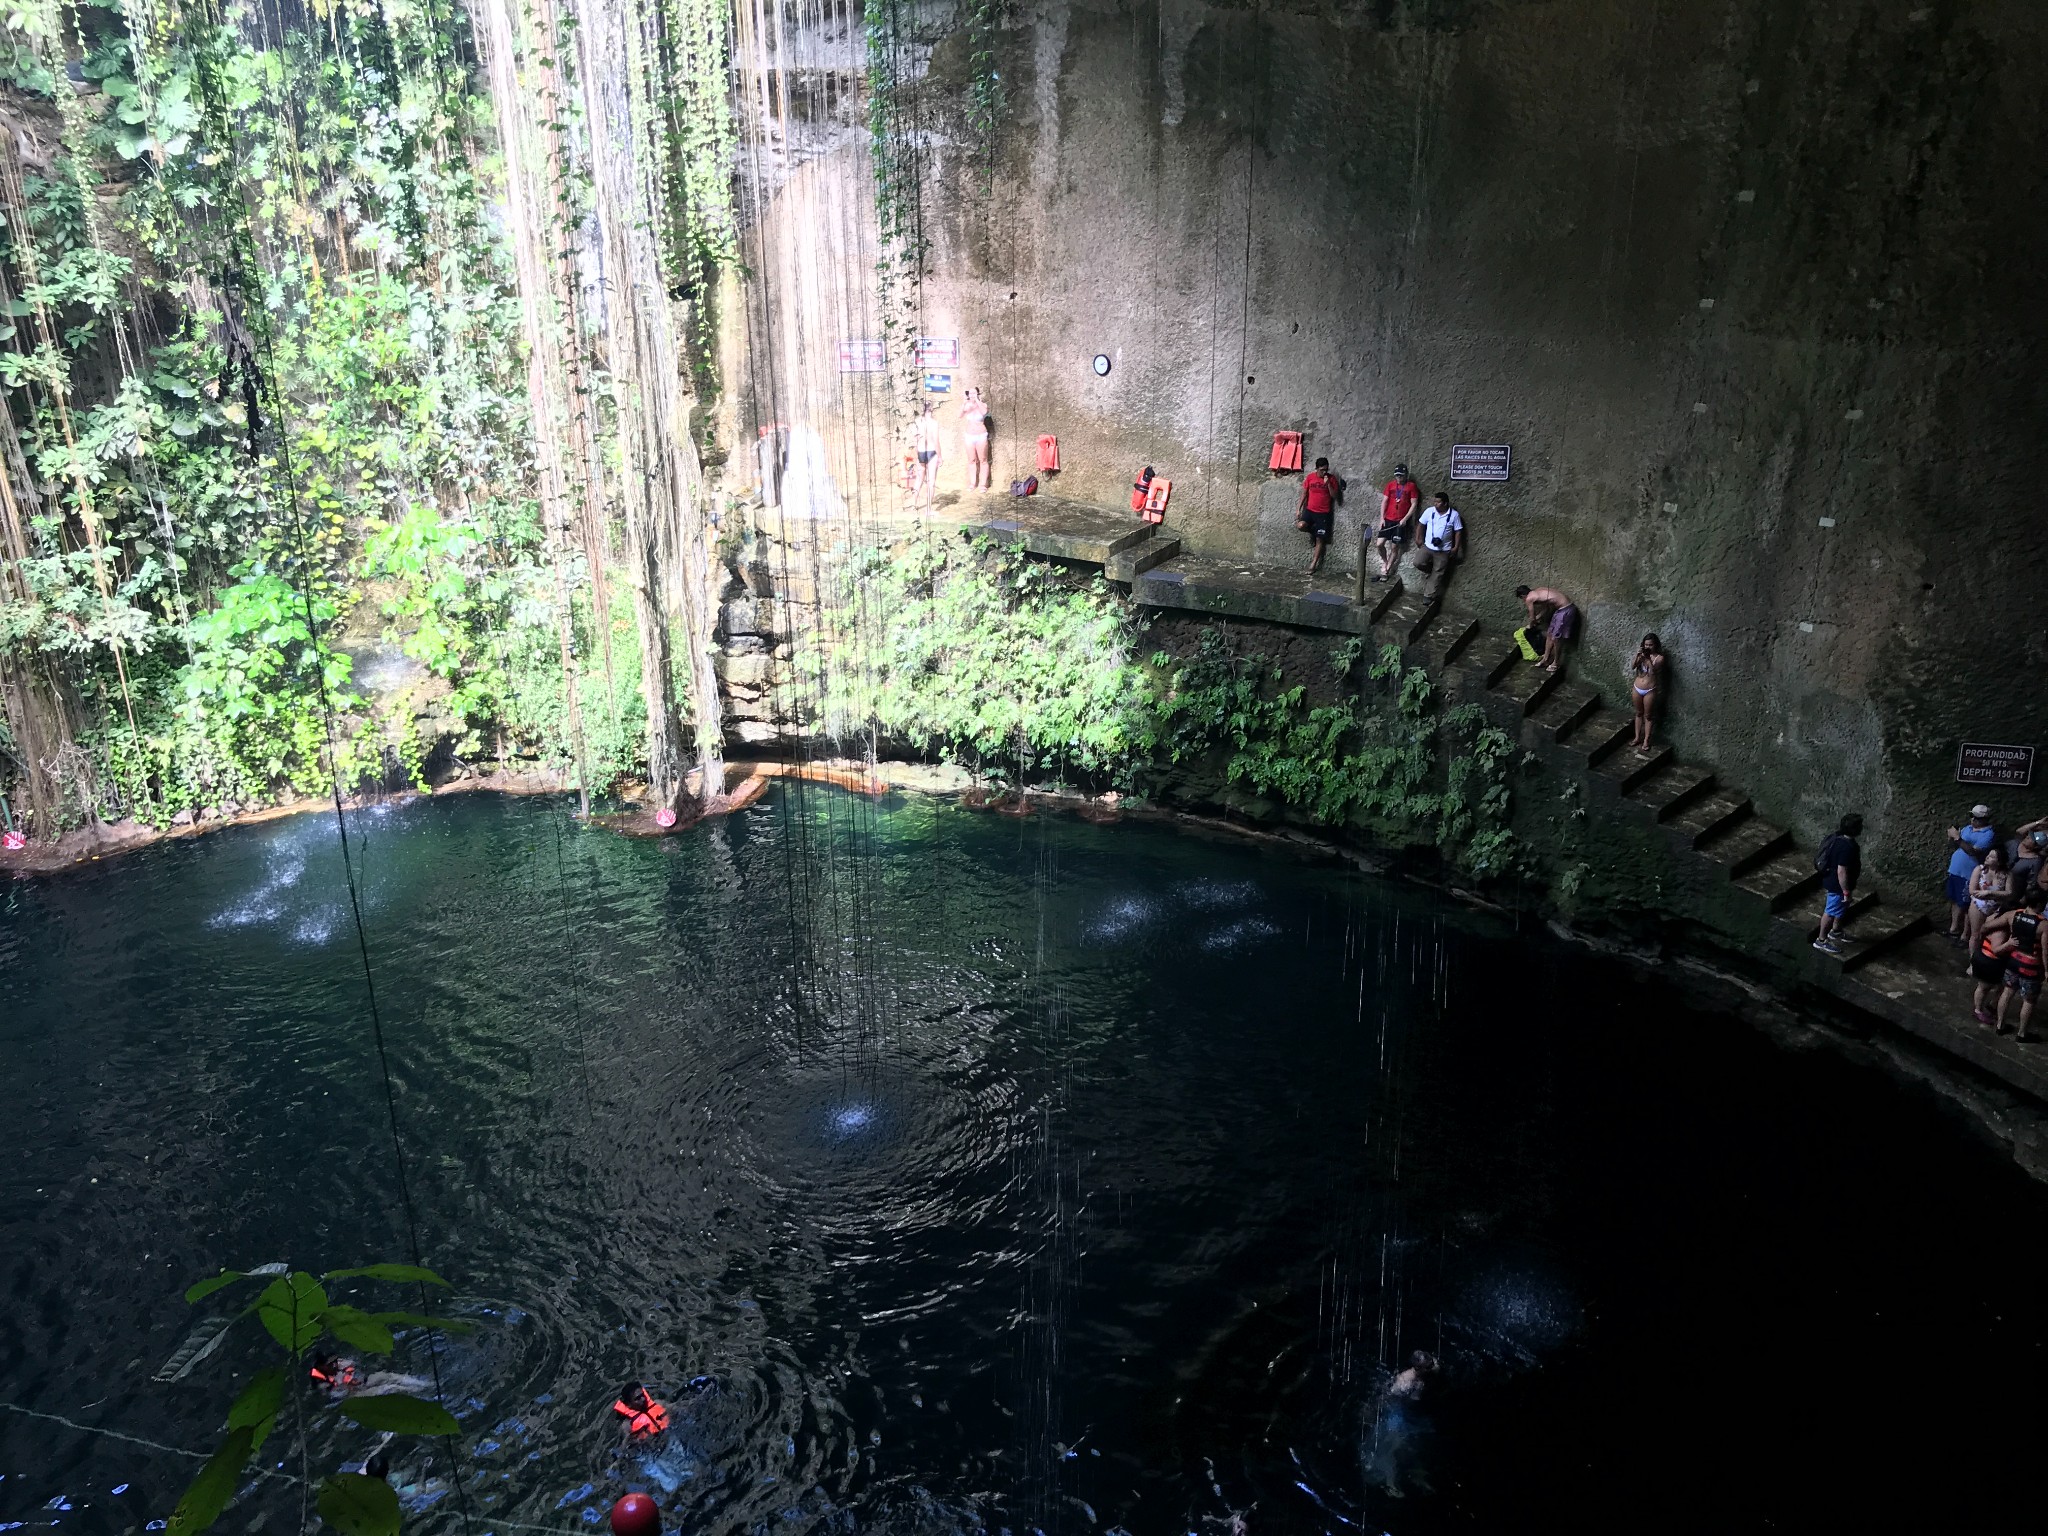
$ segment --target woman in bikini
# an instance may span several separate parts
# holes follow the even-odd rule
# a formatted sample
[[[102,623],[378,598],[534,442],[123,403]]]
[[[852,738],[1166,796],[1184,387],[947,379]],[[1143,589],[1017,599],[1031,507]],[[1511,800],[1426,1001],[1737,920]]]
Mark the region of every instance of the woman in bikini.
[[[1631,664],[1634,720],[1634,747],[1639,754],[1647,755],[1650,751],[1654,704],[1666,662],[1660,639],[1654,632],[1645,635]]]
[[[991,489],[989,450],[990,441],[988,408],[980,390],[971,386],[965,392],[961,410],[963,442],[969,462],[971,489],[985,491]]]

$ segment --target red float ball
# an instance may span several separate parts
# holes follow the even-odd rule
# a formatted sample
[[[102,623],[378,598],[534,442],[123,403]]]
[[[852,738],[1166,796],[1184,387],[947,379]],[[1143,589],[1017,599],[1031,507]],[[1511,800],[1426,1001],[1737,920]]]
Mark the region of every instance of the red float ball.
[[[673,827],[677,821],[677,813],[671,808],[664,807],[655,813],[654,819],[657,825],[665,829]]]
[[[610,1512],[610,1527],[616,1536],[660,1536],[661,1525],[658,1507],[650,1496],[638,1492],[625,1495],[616,1501]]]

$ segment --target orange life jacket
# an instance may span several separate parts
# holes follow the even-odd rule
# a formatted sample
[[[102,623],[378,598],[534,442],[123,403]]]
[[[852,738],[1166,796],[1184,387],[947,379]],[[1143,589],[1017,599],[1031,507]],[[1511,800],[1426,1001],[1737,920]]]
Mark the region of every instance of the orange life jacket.
[[[625,1418],[630,1436],[640,1438],[661,1432],[668,1427],[668,1413],[666,1407],[649,1397],[644,1398],[647,1405],[643,1410],[629,1407],[623,1399],[615,1400],[612,1410]]]
[[[1150,483],[1141,510],[1145,521],[1156,524],[1162,522],[1171,492],[1171,481],[1156,476]]]
[[[332,1375],[315,1366],[310,1368],[309,1373],[311,1379],[322,1386],[333,1388],[351,1388],[359,1382],[359,1374],[352,1362],[339,1362]]]
[[[1037,454],[1036,467],[1040,473],[1055,473],[1060,469],[1057,439],[1053,434],[1042,434],[1037,439]]]

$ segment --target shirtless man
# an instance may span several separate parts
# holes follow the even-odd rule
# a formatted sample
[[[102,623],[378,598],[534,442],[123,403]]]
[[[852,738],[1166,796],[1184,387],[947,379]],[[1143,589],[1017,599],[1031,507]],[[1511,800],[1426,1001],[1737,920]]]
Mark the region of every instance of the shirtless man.
[[[1565,594],[1553,588],[1523,585],[1516,588],[1516,596],[1524,602],[1529,625],[1535,626],[1538,606],[1550,609],[1546,643],[1540,662],[1546,671],[1556,673],[1561,661],[1561,644],[1573,636],[1578,613],[1574,602]]]

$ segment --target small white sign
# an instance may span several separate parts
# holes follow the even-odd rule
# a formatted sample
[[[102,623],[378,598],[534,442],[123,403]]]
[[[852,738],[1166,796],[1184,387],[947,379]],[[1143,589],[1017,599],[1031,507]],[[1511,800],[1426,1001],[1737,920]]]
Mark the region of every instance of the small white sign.
[[[1510,479],[1511,450],[1509,445],[1454,445],[1451,456],[1450,479],[1454,481],[1505,483]]]

